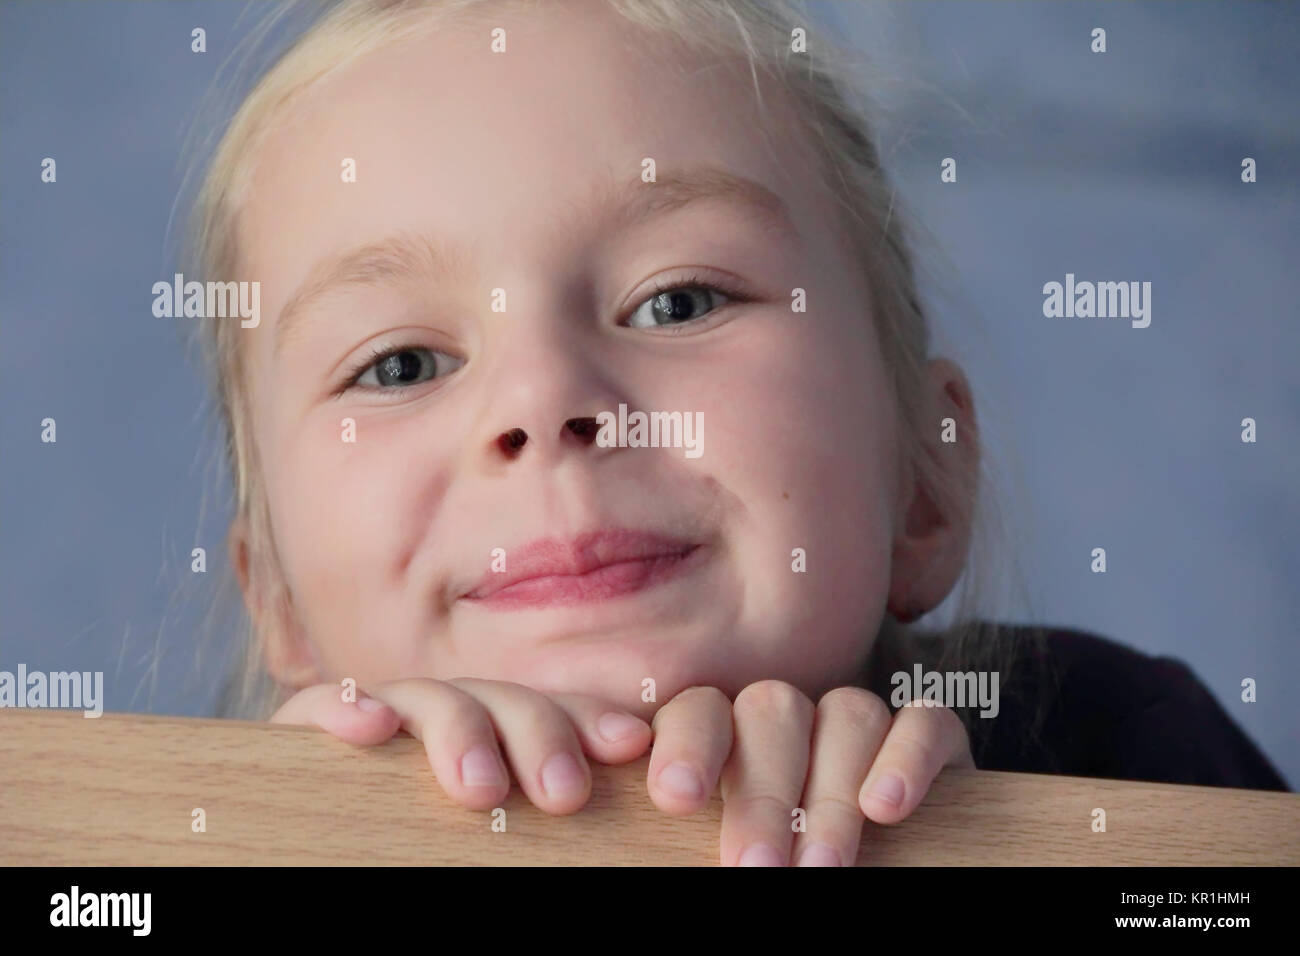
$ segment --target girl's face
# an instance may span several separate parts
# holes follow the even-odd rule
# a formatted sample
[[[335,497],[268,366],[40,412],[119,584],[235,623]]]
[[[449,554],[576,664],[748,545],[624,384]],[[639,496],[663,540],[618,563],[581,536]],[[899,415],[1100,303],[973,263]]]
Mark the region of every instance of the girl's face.
[[[790,106],[767,86],[771,143],[765,141],[747,67],[688,57],[595,6],[502,16],[508,52],[491,53],[489,28],[454,27],[372,53],[317,85],[262,146],[240,227],[242,278],[261,282],[265,320],[239,334],[248,358],[255,436],[292,620],[270,631],[272,668],[285,684],[472,676],[599,696],[643,714],[642,681],[653,678],[660,703],[690,685],[714,685],[731,694],[761,678],[782,678],[812,695],[848,682],[864,662],[884,611],[900,504],[894,413],[861,276]],[[684,447],[604,447],[568,424],[620,408],[702,421],[694,451]],[[527,437],[517,449],[501,438],[517,428]],[[652,159],[656,182],[641,180]]]

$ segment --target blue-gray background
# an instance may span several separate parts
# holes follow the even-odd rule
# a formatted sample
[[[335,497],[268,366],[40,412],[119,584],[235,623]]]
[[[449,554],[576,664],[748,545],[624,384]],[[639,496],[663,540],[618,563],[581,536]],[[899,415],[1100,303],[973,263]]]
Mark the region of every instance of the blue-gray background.
[[[1298,198],[1300,5],[1257,3],[847,3],[811,4],[813,13],[875,59],[883,152],[904,209],[925,227],[926,286],[943,351],[961,360],[972,379],[1002,502],[1004,529],[1029,602],[1003,606],[1004,616],[1075,626],[1187,662],[1290,780],[1300,782],[1297,622],[1300,617],[1300,371]],[[202,412],[206,388],[174,322],[152,318],[150,286],[173,272],[183,136],[219,65],[265,5],[224,2],[4,2],[0,15],[0,668],[104,670],[108,709],[196,715],[211,713],[220,667],[197,668],[194,638],[224,557],[227,492]],[[1121,319],[1045,319],[1041,286],[1071,273],[1086,279],[1152,282],[1152,326],[1137,330]],[[208,548],[208,575],[189,573],[193,546]],[[1090,573],[1090,550],[1107,548],[1108,573]],[[941,158],[957,158],[958,182],[939,182]],[[206,28],[208,53],[190,53],[190,29]],[[58,184],[40,182],[40,161],[57,158]],[[1244,676],[1258,679],[1258,703],[1239,701]],[[1090,53],[1090,31],[1107,29],[1108,53]],[[58,444],[40,442],[40,421],[57,419]],[[1240,160],[1255,157],[1259,182],[1241,183]],[[1258,443],[1240,442],[1242,418],[1258,421]]]

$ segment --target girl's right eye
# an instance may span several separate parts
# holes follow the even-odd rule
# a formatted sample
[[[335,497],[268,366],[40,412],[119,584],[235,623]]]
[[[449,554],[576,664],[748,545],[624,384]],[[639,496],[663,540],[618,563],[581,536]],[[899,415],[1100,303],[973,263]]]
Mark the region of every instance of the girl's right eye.
[[[355,369],[349,380],[349,387],[389,390],[417,385],[430,379],[447,375],[463,366],[464,360],[448,354],[421,347],[404,346],[396,348],[378,350]]]

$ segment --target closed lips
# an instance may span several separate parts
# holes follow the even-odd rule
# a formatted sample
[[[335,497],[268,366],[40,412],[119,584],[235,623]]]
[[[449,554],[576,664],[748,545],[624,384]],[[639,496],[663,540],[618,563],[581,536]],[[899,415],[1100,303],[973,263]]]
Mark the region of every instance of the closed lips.
[[[580,579],[621,565],[640,566],[647,569],[655,566],[674,563],[688,556],[699,547],[698,543],[651,533],[625,530],[613,530],[589,533],[570,540],[551,538],[539,540],[506,552],[506,570],[502,572],[489,571],[463,597],[470,600],[483,600],[528,582],[545,583],[545,579]]]

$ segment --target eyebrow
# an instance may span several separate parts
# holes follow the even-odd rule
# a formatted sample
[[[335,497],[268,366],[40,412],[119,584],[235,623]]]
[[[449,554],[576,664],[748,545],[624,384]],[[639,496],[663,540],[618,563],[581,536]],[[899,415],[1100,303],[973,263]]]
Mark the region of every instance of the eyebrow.
[[[309,307],[322,299],[350,287],[376,286],[418,275],[448,281],[476,274],[471,247],[424,235],[401,233],[318,261],[281,310],[276,325],[274,351],[278,353],[294,328],[300,327]],[[727,202],[750,216],[759,225],[790,240],[799,241],[800,235],[787,205],[774,191],[756,181],[715,166],[699,166],[658,176],[656,182],[643,182],[638,176],[620,185],[609,183],[591,213],[610,226],[621,230],[702,201]]]

